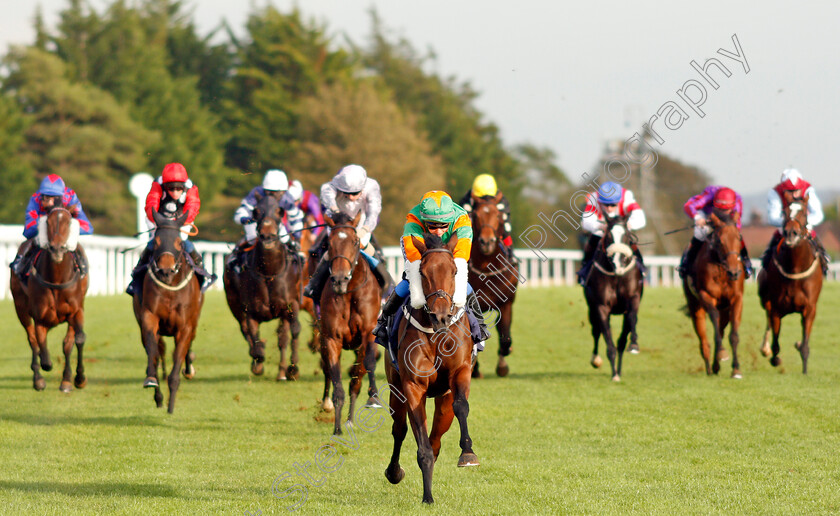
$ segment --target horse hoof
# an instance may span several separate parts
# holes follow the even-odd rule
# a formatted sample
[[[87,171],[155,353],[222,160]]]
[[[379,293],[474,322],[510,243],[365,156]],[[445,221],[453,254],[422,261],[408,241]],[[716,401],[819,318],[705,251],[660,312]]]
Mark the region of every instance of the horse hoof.
[[[720,362],[724,362],[730,360],[730,356],[726,350],[722,349],[718,352],[718,359]]]
[[[509,366],[506,364],[501,363],[497,365],[496,372],[499,377],[506,377],[509,373]]]
[[[640,349],[637,343],[631,343],[627,351],[631,354],[638,354],[640,353]]]
[[[712,367],[712,370],[713,374],[717,375],[718,374],[720,370],[720,366],[718,362],[715,362]]]
[[[479,461],[477,456],[473,453],[467,453],[465,452],[460,455],[457,466],[460,467],[470,467],[479,465]]]
[[[615,375],[612,377],[612,381],[615,382],[621,382],[620,377],[619,375]]]
[[[194,362],[196,360],[196,356],[195,352],[191,351],[189,351],[188,355],[190,362]]]
[[[290,365],[287,371],[288,378],[291,380],[296,381],[298,380],[300,376],[300,372],[298,367],[295,365]]]
[[[471,378],[476,379],[481,379],[483,378],[483,374],[479,371],[477,367],[474,367],[471,374]]]
[[[276,377],[276,381],[286,381],[287,379],[286,373],[281,371],[280,373],[279,371]]]
[[[402,481],[405,476],[405,470],[399,466],[397,471],[393,474],[390,467],[385,470],[385,475],[389,482],[395,485]]]
[[[43,361],[41,364],[41,369],[48,372],[52,370],[53,369],[53,365],[50,360],[46,362],[44,363]]]
[[[71,393],[72,391],[72,387],[70,382],[68,381],[62,381],[59,386],[59,390],[64,393]]]
[[[328,412],[332,412],[334,409],[334,405],[331,399],[330,398],[326,398],[322,403],[322,407],[323,411]]]
[[[771,350],[768,344],[767,346],[760,347],[760,351],[764,357],[769,357],[771,356]]]
[[[190,380],[194,378],[195,374],[195,369],[194,367],[191,363],[190,366],[183,371],[183,374],[186,379]]]
[[[143,383],[143,387],[146,388],[158,388],[159,384],[157,378],[153,377],[150,376],[145,379]]]
[[[370,397],[367,402],[364,406],[366,408],[372,408],[376,409],[381,408],[383,407],[376,397]]]
[[[37,391],[42,391],[46,388],[46,383],[44,378],[38,378],[33,381],[33,388]]]
[[[82,389],[87,386],[87,382],[86,377],[77,375],[74,379],[74,384],[77,389]]]
[[[733,379],[742,379],[742,374],[738,371],[733,371],[731,377]]]
[[[595,369],[600,368],[603,362],[600,356],[596,354],[592,356],[590,363]]]
[[[794,346],[796,350],[801,350],[802,343],[800,341],[796,341],[798,342],[795,342]]]
[[[260,362],[259,362],[255,360],[253,362],[252,360],[251,370],[254,375],[259,376],[263,374],[264,372],[264,365]]]
[[[154,397],[155,402],[157,408],[162,408],[163,404],[163,397],[162,393],[159,392],[161,391],[156,391]]]
[[[778,366],[782,363],[781,359],[777,356],[770,358],[770,362],[773,367],[777,367]]]

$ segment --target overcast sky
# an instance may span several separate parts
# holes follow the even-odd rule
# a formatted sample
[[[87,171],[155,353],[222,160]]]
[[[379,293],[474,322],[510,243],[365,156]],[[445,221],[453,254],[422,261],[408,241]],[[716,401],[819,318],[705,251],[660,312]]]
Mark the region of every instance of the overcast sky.
[[[665,141],[660,151],[705,170],[718,181],[748,194],[767,190],[778,179],[782,169],[794,165],[819,189],[840,189],[840,175],[835,170],[840,104],[837,100],[840,77],[840,38],[836,24],[840,17],[840,2],[811,2],[809,7],[793,7],[791,2],[679,2],[579,2],[471,0],[428,0],[410,3],[391,0],[309,0],[297,2],[304,15],[325,22],[338,43],[346,35],[360,43],[370,31],[368,8],[375,5],[387,27],[410,40],[418,49],[433,48],[439,56],[435,71],[470,82],[480,95],[476,105],[498,126],[507,145],[529,142],[555,150],[559,164],[574,181],[594,166],[607,138],[627,139],[668,101],[674,102],[690,116],[675,130],[666,129],[661,119],[653,127]],[[11,43],[32,42],[31,21],[37,2],[0,0],[0,49]],[[250,8],[229,0],[192,1],[198,26],[206,32],[225,17],[240,33]],[[699,80],[707,92],[702,119],[676,94],[687,80]],[[728,78],[715,68],[709,72],[720,88],[715,90],[689,65],[693,59],[701,65],[714,56],[732,73]],[[47,22],[52,25],[67,0],[40,0]],[[736,33],[750,72],[739,63],[716,52],[720,49],[736,52],[731,36]],[[280,10],[289,10],[296,2],[273,1]],[[92,0],[92,6],[101,7],[105,2]]]

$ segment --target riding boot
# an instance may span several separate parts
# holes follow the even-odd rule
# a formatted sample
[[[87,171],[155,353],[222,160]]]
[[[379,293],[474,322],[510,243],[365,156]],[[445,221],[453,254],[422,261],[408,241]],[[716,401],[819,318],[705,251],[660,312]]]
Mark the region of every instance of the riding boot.
[[[678,272],[681,279],[684,279],[693,266],[694,261],[702,245],[703,241],[696,238],[697,237],[692,237],[689,247],[683,256],[680,264],[677,269]]]
[[[782,236],[781,231],[776,231],[773,235],[769,244],[767,248],[762,255],[761,260],[762,268],[767,269],[769,266],[774,250],[781,240]]]
[[[380,260],[377,265],[373,270],[374,275],[376,278],[379,285],[383,290],[383,291],[392,284],[392,280],[386,264],[383,260]]]
[[[819,239],[815,234],[811,239],[816,250],[818,258],[820,259],[822,271],[824,276],[827,276],[829,264],[831,260],[826,250]]]
[[[329,263],[323,256],[315,271],[312,275],[308,284],[304,289],[303,296],[310,298],[317,304],[319,303],[322,291],[329,275]]]
[[[746,245],[742,237],[741,246],[740,257],[744,267],[745,271],[745,278],[749,279],[753,275],[754,271],[751,262]]]
[[[82,247],[77,247],[73,254],[74,254],[79,272],[80,276],[83,277],[88,274],[89,267],[89,263],[85,252]]]
[[[32,257],[35,253],[36,246],[34,243],[34,239],[29,239],[24,244],[21,254],[18,254],[10,265],[13,272],[21,279],[22,283],[26,284],[28,277],[27,273],[31,265]]]
[[[204,292],[216,281],[217,277],[215,274],[212,274],[204,268],[202,255],[193,247],[189,253],[196,268],[204,273],[202,278],[201,291]]]
[[[581,269],[577,272],[578,281],[581,286],[585,286],[592,264],[593,255],[597,247],[597,241],[601,238],[594,235],[590,235],[589,239],[584,247],[584,252],[581,265]]]
[[[480,336],[475,342],[476,344],[481,343],[489,339],[491,335],[484,320],[483,312],[481,310],[479,301],[474,291],[467,295],[466,305],[473,315],[478,323]]]
[[[403,303],[405,298],[399,296],[396,291],[392,291],[390,295],[382,307],[381,313],[378,319],[377,324],[372,333],[376,336],[375,342],[387,347],[389,328],[393,317],[399,308]]]
[[[136,286],[140,279],[141,271],[144,271],[152,256],[152,250],[147,246],[142,252],[137,264],[136,265],[131,274],[131,280],[125,292],[129,295],[133,296],[136,291]]]
[[[635,257],[636,256],[637,264],[643,278],[647,275],[647,268],[644,263],[642,255],[638,247],[632,243],[631,248]]]

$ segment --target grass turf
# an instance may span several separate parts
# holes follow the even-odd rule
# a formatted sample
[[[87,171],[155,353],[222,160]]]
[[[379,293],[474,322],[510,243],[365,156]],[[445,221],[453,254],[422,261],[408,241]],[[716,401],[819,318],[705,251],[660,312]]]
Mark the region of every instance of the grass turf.
[[[427,512],[433,514],[650,514],[835,513],[840,511],[840,442],[837,431],[840,370],[840,321],[834,318],[840,304],[840,285],[825,286],[813,334],[808,376],[802,376],[800,357],[793,347],[799,331],[798,315],[783,321],[781,368],[772,368],[758,350],[764,326],[754,287],[748,289],[741,332],[742,381],[728,379],[732,362],[724,362],[720,377],[706,377],[689,319],[676,309],[684,302],[678,289],[650,289],[645,293],[639,325],[641,355],[626,356],[621,384],[611,383],[607,359],[600,370],[590,368],[591,339],[581,290],[570,288],[521,290],[514,312],[514,354],[510,357],[511,375],[503,380],[494,376],[495,340],[481,358],[487,378],[474,382],[470,399],[470,430],[481,467],[456,469],[459,452],[457,423],[446,434],[433,479],[434,507],[421,506],[422,484],[411,431],[404,444],[401,463],[407,474],[400,486],[390,486],[383,474],[391,453],[390,419],[383,409],[382,426],[368,433],[356,429],[357,449],[338,446],[344,462],[331,474],[308,470],[321,485],[307,485],[306,498],[297,513],[385,514]],[[331,437],[332,422],[318,411],[323,381],[316,356],[310,354],[301,338],[301,380],[275,383],[278,353],[273,341],[273,324],[262,327],[269,343],[266,375],[251,377],[246,346],[220,292],[208,294],[195,344],[197,376],[193,381],[182,380],[174,416],[154,407],[151,390],[141,389],[146,363],[128,296],[87,300],[86,389],[66,395],[58,391],[63,359],[59,347],[64,328],[50,332],[50,349],[55,368],[45,375],[48,390],[38,393],[31,388],[30,352],[10,301],[0,302],[0,319],[7,334],[0,344],[0,464],[0,511],[5,514],[39,513],[54,514],[284,513],[295,497],[279,499],[272,495],[272,482],[285,473],[295,475]],[[345,352],[343,372],[351,357]]]

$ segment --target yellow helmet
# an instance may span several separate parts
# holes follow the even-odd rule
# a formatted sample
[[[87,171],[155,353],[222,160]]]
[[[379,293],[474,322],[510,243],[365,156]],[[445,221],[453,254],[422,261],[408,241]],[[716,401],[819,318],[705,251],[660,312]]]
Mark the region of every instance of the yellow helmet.
[[[472,194],[477,197],[491,196],[495,196],[498,190],[496,182],[492,175],[488,174],[481,174],[476,177],[472,186]]]

